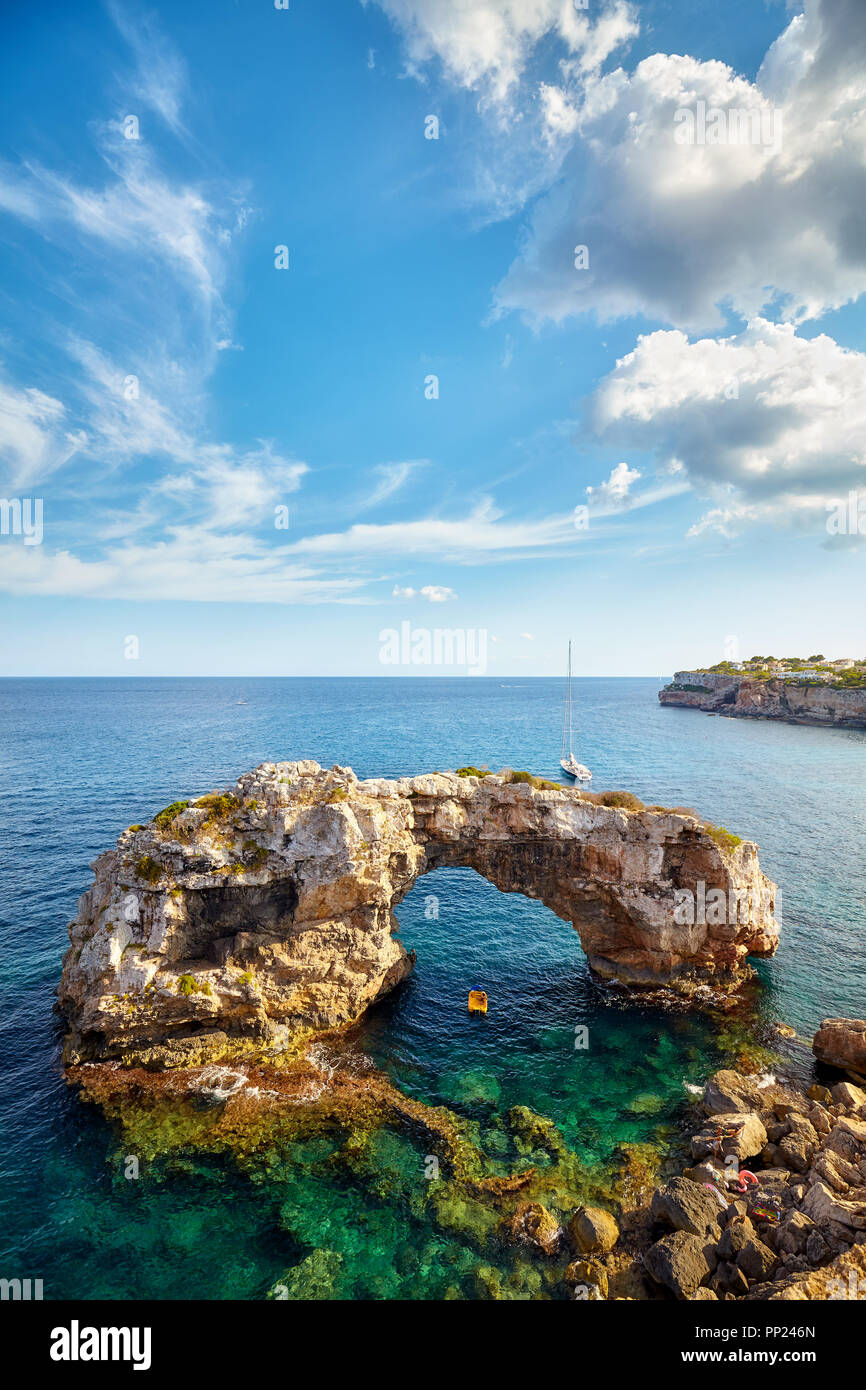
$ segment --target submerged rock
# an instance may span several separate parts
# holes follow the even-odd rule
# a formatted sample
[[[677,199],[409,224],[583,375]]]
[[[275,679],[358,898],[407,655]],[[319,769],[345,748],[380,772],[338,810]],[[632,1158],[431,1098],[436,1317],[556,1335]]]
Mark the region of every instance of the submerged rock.
[[[564,1233],[559,1223],[550,1211],[540,1203],[527,1202],[521,1204],[507,1221],[505,1228],[506,1238],[513,1242],[525,1245],[546,1255],[555,1254],[562,1245]]]

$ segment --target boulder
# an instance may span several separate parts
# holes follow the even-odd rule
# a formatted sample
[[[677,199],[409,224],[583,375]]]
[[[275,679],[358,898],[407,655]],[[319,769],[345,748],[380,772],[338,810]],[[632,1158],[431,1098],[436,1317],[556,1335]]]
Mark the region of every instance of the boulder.
[[[538,1252],[547,1255],[552,1255],[561,1247],[564,1234],[562,1228],[549,1210],[540,1203],[525,1202],[521,1204],[506,1223],[506,1236],[516,1243],[525,1245]]]
[[[651,1209],[653,1218],[678,1230],[688,1232],[696,1236],[718,1238],[721,1208],[718,1200],[708,1188],[683,1177],[677,1177],[653,1194]]]
[[[760,1155],[767,1142],[767,1133],[760,1118],[755,1112],[731,1112],[717,1114],[704,1125],[697,1135],[692,1138],[691,1147],[692,1156],[697,1160],[711,1156],[724,1158],[733,1155],[741,1161]]]
[[[569,1224],[569,1229],[575,1245],[583,1254],[603,1254],[611,1250],[619,1238],[619,1228],[613,1216],[602,1208],[582,1207],[576,1211]]]
[[[866,1091],[849,1082],[840,1082],[833,1086],[832,1093],[833,1100],[844,1109],[860,1113],[866,1105]]]
[[[792,1132],[784,1137],[774,1148],[774,1159],[795,1173],[805,1174],[809,1169],[816,1145],[809,1142],[802,1133]]]
[[[658,1241],[644,1253],[643,1262],[648,1272],[655,1282],[666,1287],[680,1299],[690,1299],[710,1271],[710,1265],[705,1250],[705,1242],[691,1233],[678,1230]]]
[[[819,1178],[813,1177],[811,1184],[802,1205],[802,1209],[819,1227],[833,1220],[856,1230],[866,1230],[866,1189],[862,1189],[863,1200],[850,1200],[833,1191]]]
[[[741,1250],[751,1242],[757,1239],[757,1232],[748,1217],[729,1222],[722,1234],[717,1246],[717,1253],[720,1260],[735,1261]]]
[[[736,1264],[750,1282],[767,1280],[770,1276],[772,1270],[776,1263],[776,1253],[755,1236],[746,1242],[742,1249],[737,1253]]]
[[[722,1069],[709,1078],[706,1084],[701,1104],[707,1115],[723,1115],[760,1109],[765,1102],[764,1094],[753,1078],[744,1076],[734,1070]]]
[[[710,1287],[718,1294],[730,1294],[736,1296],[741,1296],[747,1292],[749,1285],[745,1274],[734,1262],[726,1261],[719,1264],[710,1281]]]
[[[787,1216],[785,1220],[776,1230],[773,1237],[775,1247],[781,1255],[791,1255],[798,1256],[804,1253],[808,1238],[815,1228],[814,1224],[810,1217],[800,1211],[794,1211]]]
[[[866,1077],[866,1021],[842,1018],[824,1018],[813,1038],[813,1053],[819,1061],[842,1070],[855,1073],[860,1077]]]
[[[593,1297],[593,1290],[598,1298],[607,1299],[609,1288],[608,1275],[604,1267],[594,1261],[578,1260],[568,1264],[563,1280],[575,1290],[575,1297]],[[585,1291],[580,1293],[581,1288]]]

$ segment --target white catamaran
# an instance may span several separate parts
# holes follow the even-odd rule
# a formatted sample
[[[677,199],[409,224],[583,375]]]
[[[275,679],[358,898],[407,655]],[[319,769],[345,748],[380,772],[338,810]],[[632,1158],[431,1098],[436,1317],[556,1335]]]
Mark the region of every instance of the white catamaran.
[[[568,654],[568,672],[562,734],[562,745],[560,765],[565,774],[578,781],[588,781],[592,779],[592,772],[585,766],[576,760],[573,750],[573,731],[572,727],[573,715],[571,641],[569,641]]]

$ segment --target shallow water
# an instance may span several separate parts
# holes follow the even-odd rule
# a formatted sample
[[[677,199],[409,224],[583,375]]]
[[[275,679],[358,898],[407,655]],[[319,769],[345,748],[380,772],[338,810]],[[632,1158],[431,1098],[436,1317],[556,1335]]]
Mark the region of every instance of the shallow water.
[[[448,1290],[478,1296],[479,1249],[444,1232],[418,1195],[423,1158],[407,1140],[385,1133],[376,1137],[373,1172],[349,1177],[334,1169],[327,1142],[295,1146],[253,1175],[239,1176],[227,1163],[203,1159],[157,1164],[128,1181],[114,1135],[96,1112],[78,1103],[63,1083],[57,1061],[59,1026],[51,1010],[69,920],[90,876],[88,864],[129,823],[146,819],[170,801],[220,787],[260,761],[308,757],[351,765],[359,776],[399,775],[469,763],[519,767],[557,777],[561,680],[0,680],[3,868],[0,969],[1,1276],[43,1278],[46,1297],[257,1298],[316,1248],[342,1255],[335,1285],[326,1260],[320,1280],[346,1298],[441,1297]],[[475,1122],[486,1151],[508,1160],[500,1116],[517,1103],[553,1118],[588,1168],[606,1169],[620,1143],[675,1138],[684,1121],[687,1091],[740,1044],[705,1018],[625,1003],[598,989],[589,976],[576,934],[539,903],[500,892],[468,870],[438,870],[418,882],[399,910],[403,940],[419,954],[415,974],[356,1029],[352,1040],[410,1094],[451,1107]],[[648,802],[688,806],[760,845],[762,868],[781,885],[782,946],[774,960],[760,963],[754,1024],[783,1020],[809,1035],[826,1014],[863,1015],[866,998],[866,733],[717,718],[658,706],[659,679],[592,680],[578,682],[579,756],[594,768],[594,788],[628,787]],[[469,1016],[465,998],[472,987],[487,989],[491,1009],[485,1017]],[[538,1293],[536,1273],[523,1271],[524,1294]],[[792,1061],[808,1070],[808,1050],[795,1043]],[[511,1268],[492,1245],[483,1262]]]

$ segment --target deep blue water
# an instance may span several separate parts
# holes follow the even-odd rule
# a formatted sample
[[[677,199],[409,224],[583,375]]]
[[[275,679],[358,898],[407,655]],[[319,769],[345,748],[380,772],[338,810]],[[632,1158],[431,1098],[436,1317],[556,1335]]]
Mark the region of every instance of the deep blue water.
[[[52,1010],[68,922],[90,877],[89,863],[129,823],[145,820],[170,801],[222,787],[259,761],[302,758],[351,765],[359,776],[392,776],[486,762],[557,778],[562,683],[561,679],[125,679],[0,681],[3,870],[0,896],[0,1276],[44,1278],[46,1297],[257,1297],[310,1248],[339,1248],[345,1260],[347,1297],[439,1297],[446,1283],[465,1287],[478,1256],[360,1191],[348,1194],[289,1154],[280,1180],[258,1185],[213,1165],[131,1184],[123,1180],[109,1127],[68,1092],[58,1067],[59,1026]],[[468,870],[442,870],[419,881],[399,911],[404,941],[419,953],[415,975],[358,1028],[358,1043],[410,1093],[451,1105],[483,1123],[518,1102],[553,1118],[588,1164],[605,1162],[622,1141],[654,1138],[683,1109],[683,1080],[700,1081],[718,1058],[712,1027],[704,1020],[611,1001],[590,980],[576,934],[538,903],[498,892]],[[594,768],[594,789],[627,787],[648,802],[687,806],[760,845],[762,868],[781,885],[782,945],[774,960],[761,964],[758,1014],[810,1035],[824,1015],[866,1013],[866,733],[717,718],[658,706],[659,678],[578,681],[579,756]],[[492,1008],[484,1021],[465,1013],[467,988],[486,987]],[[574,1051],[576,1025],[590,1028],[589,1050]],[[381,1163],[403,1164],[395,1148]]]

